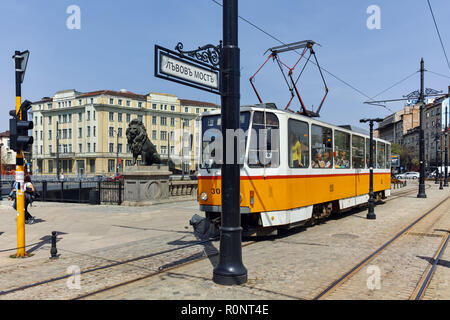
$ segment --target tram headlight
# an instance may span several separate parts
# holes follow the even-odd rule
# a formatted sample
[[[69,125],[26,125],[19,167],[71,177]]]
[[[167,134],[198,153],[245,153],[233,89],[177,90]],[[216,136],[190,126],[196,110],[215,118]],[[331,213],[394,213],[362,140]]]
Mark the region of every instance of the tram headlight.
[[[206,201],[208,198],[208,196],[206,192],[202,192],[200,195],[200,199],[203,201]]]

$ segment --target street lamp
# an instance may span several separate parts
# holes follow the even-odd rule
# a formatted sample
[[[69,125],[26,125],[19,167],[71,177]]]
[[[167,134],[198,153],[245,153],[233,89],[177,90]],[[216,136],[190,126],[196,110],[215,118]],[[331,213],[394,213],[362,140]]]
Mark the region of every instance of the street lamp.
[[[369,193],[368,210],[367,219],[376,219],[376,216],[374,212],[374,203],[373,182],[373,145],[374,147],[373,138],[373,126],[374,122],[381,122],[384,120],[381,118],[376,118],[372,119],[361,119],[360,122],[362,123],[369,122],[370,130],[370,153],[369,168],[370,172],[369,179]]]

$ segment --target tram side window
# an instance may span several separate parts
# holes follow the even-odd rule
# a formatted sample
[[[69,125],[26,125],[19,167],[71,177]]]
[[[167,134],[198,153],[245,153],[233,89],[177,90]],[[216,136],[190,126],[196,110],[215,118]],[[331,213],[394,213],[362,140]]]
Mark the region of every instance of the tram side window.
[[[377,141],[377,168],[381,169],[385,168],[385,144]]]
[[[365,151],[365,147],[364,142],[365,144],[364,138],[359,136],[353,135],[352,138],[352,164],[353,168],[358,169],[364,168],[365,167],[364,160]]]
[[[370,139],[366,139],[366,162],[367,168],[370,168]],[[375,168],[376,166],[377,159],[376,156],[376,143],[374,139],[373,144],[373,162]]]
[[[391,169],[391,160],[392,162],[391,155],[391,145],[388,145],[387,143],[386,148],[386,167],[387,169]]]
[[[338,131],[335,131],[335,150],[334,154],[335,160],[335,168],[342,168],[340,169],[350,168],[350,134]]]
[[[289,119],[288,124],[288,130],[289,142],[288,146],[289,154],[289,168],[309,168],[309,132],[308,123],[301,121]]]
[[[312,146],[312,168],[333,168],[333,160],[332,155],[333,149],[332,132],[331,128],[322,127],[317,125],[312,125],[311,130]]]
[[[250,168],[267,167],[278,167],[280,162],[279,157],[280,134],[279,133],[279,121],[276,115],[272,113],[256,111],[253,116],[253,124],[251,134],[248,163]]]

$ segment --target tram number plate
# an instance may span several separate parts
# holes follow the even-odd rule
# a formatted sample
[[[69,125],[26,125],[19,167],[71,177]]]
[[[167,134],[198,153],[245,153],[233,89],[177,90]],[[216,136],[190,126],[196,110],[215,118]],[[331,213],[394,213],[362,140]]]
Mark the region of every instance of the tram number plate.
[[[212,188],[211,190],[211,194],[220,194],[221,193],[221,189],[219,188]]]

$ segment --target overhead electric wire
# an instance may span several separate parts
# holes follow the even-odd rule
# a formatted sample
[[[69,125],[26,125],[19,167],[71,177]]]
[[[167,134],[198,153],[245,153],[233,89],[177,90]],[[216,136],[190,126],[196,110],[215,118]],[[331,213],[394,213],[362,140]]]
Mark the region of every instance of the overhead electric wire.
[[[439,39],[444,53],[449,70],[450,70],[450,63],[444,46],[436,20],[430,3],[430,0],[427,0],[430,11],[434,22]]]
[[[322,70],[323,70],[330,75],[339,81],[343,83],[357,92],[362,95],[371,100],[373,100],[368,95],[363,92],[339,77],[335,75],[321,66]],[[239,15],[240,19],[246,22],[258,30],[262,32],[271,38],[283,45],[287,45],[288,44],[280,40],[266,31],[256,25],[245,18]],[[215,0],[211,0],[211,1],[220,6],[224,6],[222,4]],[[317,66],[316,62],[311,61],[311,64],[312,63]],[[293,50],[298,54],[301,55],[297,50]]]
[[[436,75],[439,76],[444,77],[450,79],[450,76],[448,76],[438,73],[428,70],[426,70],[426,71]]]
[[[372,100],[377,97],[391,89],[407,80],[418,73],[418,71],[415,72],[401,80],[397,82],[391,86],[384,90],[379,93],[371,98],[371,100]]]

